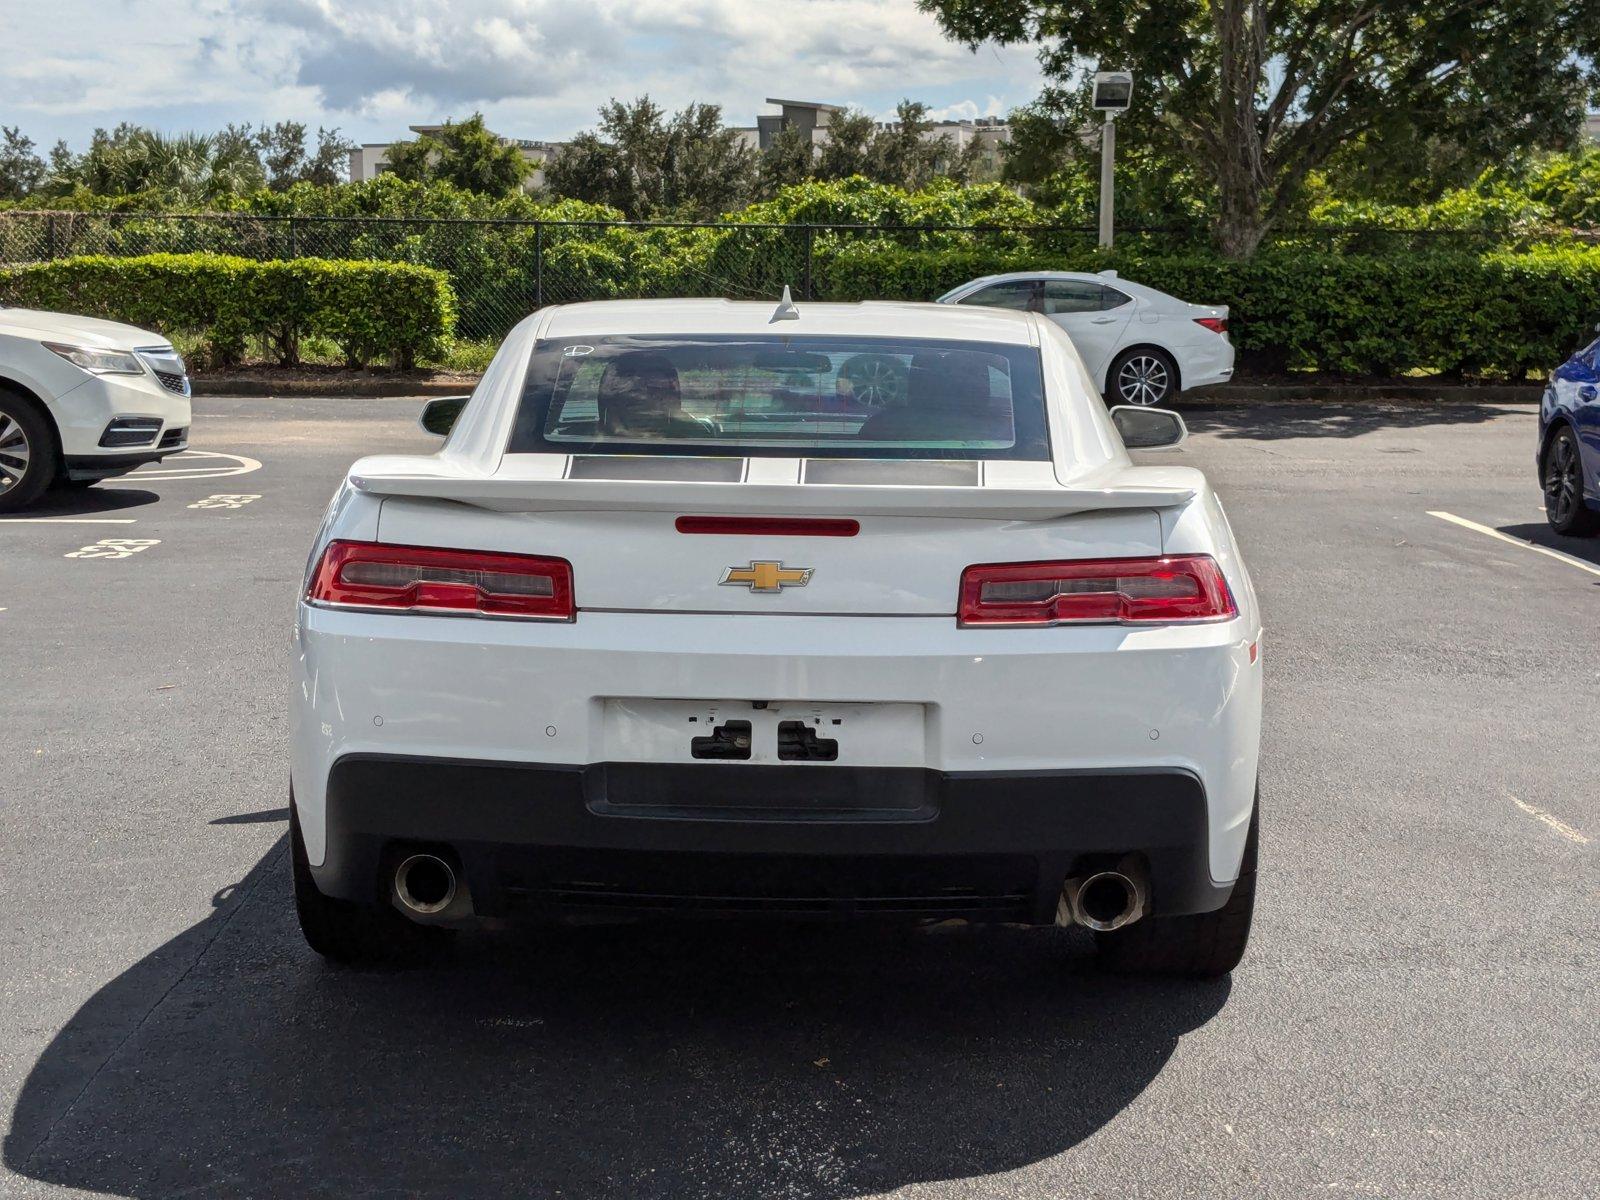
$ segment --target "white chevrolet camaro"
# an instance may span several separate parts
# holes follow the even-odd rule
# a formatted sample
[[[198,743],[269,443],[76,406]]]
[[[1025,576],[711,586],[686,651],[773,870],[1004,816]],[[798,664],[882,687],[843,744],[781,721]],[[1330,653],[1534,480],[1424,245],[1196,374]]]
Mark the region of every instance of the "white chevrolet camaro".
[[[1228,335],[1228,307],[1193,304],[1150,287],[1119,277],[1115,270],[1096,273],[1042,271],[986,276],[963,285],[940,297],[938,303],[1009,308],[1040,313],[1068,333],[1107,404],[1158,406],[1171,402],[1183,391],[1231,380],[1236,354]]]
[[[292,841],[297,911],[310,945],[332,959],[358,959],[417,949],[482,919],[701,912],[949,918],[1092,928],[1110,965],[1183,974],[1226,973],[1245,950],[1254,893],[1261,676],[1258,604],[1221,506],[1198,470],[1131,463],[1124,445],[1175,445],[1184,434],[1176,413],[1105,407],[1067,335],[1038,314],[920,304],[799,305],[672,299],[542,309],[511,332],[471,399],[432,402],[423,424],[449,438],[438,454],[363,458],[336,492],[312,551],[296,623],[292,726]],[[907,379],[893,404],[858,395],[863,363],[888,363]]]

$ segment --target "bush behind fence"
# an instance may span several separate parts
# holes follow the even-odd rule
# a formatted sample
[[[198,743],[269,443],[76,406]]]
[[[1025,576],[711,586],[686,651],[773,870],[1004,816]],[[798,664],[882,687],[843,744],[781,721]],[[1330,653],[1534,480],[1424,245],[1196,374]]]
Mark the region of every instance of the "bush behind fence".
[[[801,298],[830,299],[824,262],[843,249],[859,256],[868,246],[920,251],[969,251],[975,259],[1031,253],[1059,262],[1093,255],[1097,236],[1091,228],[1052,226],[905,226],[627,223],[393,218],[13,211],[0,214],[0,264],[21,264],[82,255],[133,256],[207,251],[260,260],[306,257],[409,262],[445,271],[458,297],[460,336],[475,339],[500,338],[520,319],[544,304],[634,296],[713,295],[734,298],[771,298],[787,284]],[[1267,249],[1357,254],[1502,248],[1505,235],[1485,232],[1329,228],[1279,232]],[[1119,253],[1207,254],[1203,233],[1190,229],[1132,229],[1119,232]]]
[[[647,223],[130,213],[0,212],[0,264],[24,264],[87,254],[125,258],[163,252],[217,252],[251,260],[331,259],[415,264],[444,272],[455,295],[457,337],[496,340],[527,314],[546,304],[629,297],[719,296],[773,300],[787,284],[803,300],[930,299],[975,276],[1007,270],[1117,268],[1121,273],[1194,301],[1232,305],[1234,337],[1251,365],[1371,374],[1424,370],[1513,377],[1549,366],[1566,355],[1594,321],[1600,289],[1600,250],[1575,239],[1542,234],[1510,245],[1503,233],[1322,227],[1280,232],[1248,263],[1219,259],[1195,230],[1132,229],[1119,232],[1115,254],[1099,253],[1092,229],[1055,226],[905,226]]]

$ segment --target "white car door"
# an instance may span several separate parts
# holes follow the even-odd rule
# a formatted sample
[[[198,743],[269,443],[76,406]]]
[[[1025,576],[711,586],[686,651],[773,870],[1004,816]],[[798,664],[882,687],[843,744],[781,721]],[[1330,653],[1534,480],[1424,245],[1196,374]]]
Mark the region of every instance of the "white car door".
[[[1112,291],[1097,281],[1069,279],[1045,279],[1043,287],[1044,314],[1068,333],[1090,373],[1097,380],[1102,378],[1108,363],[1120,344],[1137,305],[1121,292]]]

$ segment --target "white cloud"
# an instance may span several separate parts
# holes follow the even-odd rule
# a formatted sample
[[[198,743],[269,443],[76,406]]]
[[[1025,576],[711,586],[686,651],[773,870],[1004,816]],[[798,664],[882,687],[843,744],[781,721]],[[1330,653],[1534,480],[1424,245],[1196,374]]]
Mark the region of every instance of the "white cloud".
[[[47,13],[30,4],[11,20],[14,44],[0,68],[0,104],[44,140],[61,131],[80,144],[92,126],[127,118],[170,127],[217,127],[229,121],[291,118],[343,127],[361,141],[393,136],[400,125],[483,110],[497,129],[524,136],[561,137],[592,124],[595,109],[608,98],[648,94],[670,109],[697,99],[721,104],[732,123],[750,124],[767,95],[853,104],[879,114],[903,97],[921,100],[942,115],[990,115],[1030,99],[1039,91],[1039,71],[1030,48],[969,50],[942,37],[935,21],[909,0],[130,0],[57,0]],[[65,44],[60,29],[95,28],[97,37]]]

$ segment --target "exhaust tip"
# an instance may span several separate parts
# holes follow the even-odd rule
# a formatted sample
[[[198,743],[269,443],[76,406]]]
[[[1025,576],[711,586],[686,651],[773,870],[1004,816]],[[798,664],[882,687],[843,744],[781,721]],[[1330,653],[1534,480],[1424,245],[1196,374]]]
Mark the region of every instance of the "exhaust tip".
[[[1146,893],[1141,881],[1118,870],[1106,870],[1068,881],[1062,898],[1073,922],[1098,932],[1106,932],[1122,928],[1143,916],[1146,908]]]
[[[456,897],[457,885],[455,872],[445,860],[433,854],[419,853],[405,858],[396,869],[394,880],[395,892],[400,902],[408,911],[422,915],[435,915],[449,907]]]

